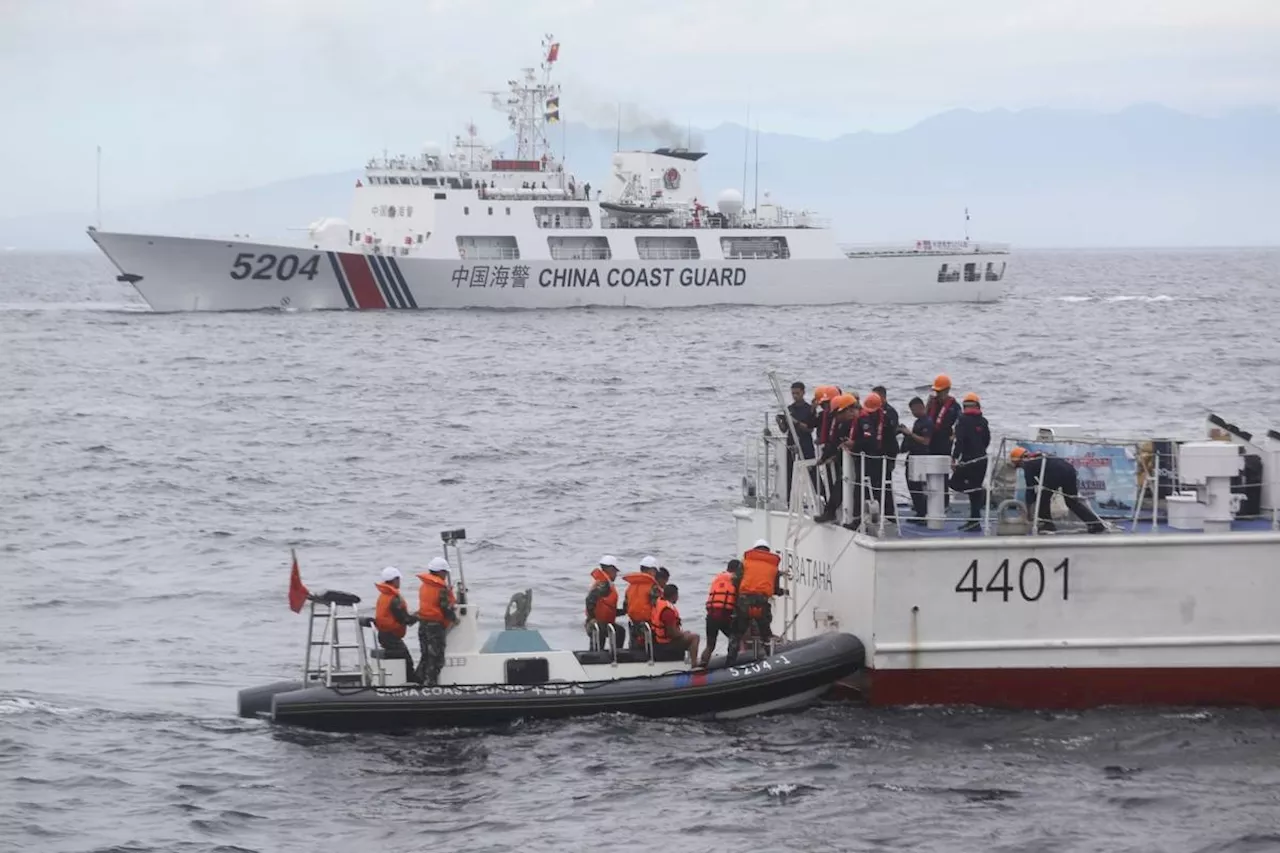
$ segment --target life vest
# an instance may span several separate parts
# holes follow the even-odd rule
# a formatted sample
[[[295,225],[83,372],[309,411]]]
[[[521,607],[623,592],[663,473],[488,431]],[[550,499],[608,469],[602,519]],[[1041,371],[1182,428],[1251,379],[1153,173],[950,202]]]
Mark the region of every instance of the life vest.
[[[456,600],[452,590],[448,588],[444,580],[433,574],[426,572],[417,575],[421,582],[419,589],[419,607],[417,615],[422,622],[442,624],[449,624],[450,621],[441,609],[439,602],[439,590],[444,589],[448,590],[448,599],[451,606],[456,606]]]
[[[928,416],[932,419],[935,431],[941,430],[946,417],[956,405],[953,397],[949,395],[942,398],[934,397],[927,411]]]
[[[674,638],[664,625],[661,618],[664,613],[669,610],[675,613],[677,626],[680,618],[677,608],[665,599],[659,599],[652,612],[649,622],[652,630],[655,644],[669,644]]]
[[[744,595],[752,594],[770,597],[774,595],[781,557],[775,553],[761,549],[752,549],[743,554],[743,571],[742,580],[738,588],[739,594]]]
[[[829,409],[824,407],[821,411],[819,416],[818,431],[818,443],[824,445],[829,440],[833,417]]]
[[[380,594],[375,606],[374,624],[377,631],[388,633],[401,638],[406,635],[406,626],[399,621],[392,613],[392,604],[400,595],[400,589],[384,583],[376,583],[376,587]]]
[[[644,622],[649,621],[653,609],[653,605],[650,595],[652,589],[656,582],[655,577],[639,572],[626,575],[623,579],[628,583],[624,601],[626,613],[631,621],[638,622]]]
[[[608,576],[601,568],[595,568],[590,576],[597,582],[603,581],[609,584],[608,593],[596,600],[593,612],[589,615],[597,622],[603,624],[613,624],[616,619],[617,613],[618,593]]]
[[[706,603],[706,611],[709,616],[724,617],[732,612],[736,603],[737,593],[734,575],[727,570],[717,575],[712,581]]]

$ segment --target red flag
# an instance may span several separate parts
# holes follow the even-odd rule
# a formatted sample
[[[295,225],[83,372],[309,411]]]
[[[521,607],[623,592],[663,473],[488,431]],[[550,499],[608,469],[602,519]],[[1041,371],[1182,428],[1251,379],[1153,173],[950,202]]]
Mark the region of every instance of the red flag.
[[[289,590],[289,606],[294,613],[300,612],[309,595],[309,591],[302,582],[295,552],[291,548],[292,560],[292,566]]]
[[[552,63],[556,61],[558,57],[558,53],[560,45],[559,42],[551,43],[547,58],[547,63]]]

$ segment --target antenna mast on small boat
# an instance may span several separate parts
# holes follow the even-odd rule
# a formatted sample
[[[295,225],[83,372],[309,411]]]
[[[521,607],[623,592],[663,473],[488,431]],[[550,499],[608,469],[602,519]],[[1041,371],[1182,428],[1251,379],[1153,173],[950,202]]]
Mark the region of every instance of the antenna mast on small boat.
[[[96,195],[96,224],[99,231],[102,225],[101,216],[101,148],[99,144],[96,148],[96,171],[95,175]]]
[[[754,192],[753,207],[758,211],[759,181],[758,182],[759,172],[759,128],[757,119],[756,132],[755,157]]]

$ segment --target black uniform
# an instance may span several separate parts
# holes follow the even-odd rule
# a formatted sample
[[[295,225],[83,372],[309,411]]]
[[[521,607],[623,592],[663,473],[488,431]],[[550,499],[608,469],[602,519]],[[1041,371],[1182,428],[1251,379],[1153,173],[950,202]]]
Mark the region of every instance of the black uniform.
[[[963,411],[956,423],[953,456],[956,466],[948,484],[950,489],[967,494],[970,504],[970,520],[977,522],[988,498],[984,486],[987,469],[987,452],[990,441],[989,424],[977,408]]]
[[[926,415],[931,421],[930,445],[927,452],[931,455],[940,455],[949,456],[952,452],[952,444],[955,425],[961,413],[960,405],[951,397],[939,398],[935,396],[931,397],[926,409]]]
[[[1028,497],[1033,498],[1038,482],[1041,486],[1037,509],[1040,529],[1054,530],[1051,513],[1051,499],[1054,492],[1060,493],[1071,512],[1087,524],[1089,533],[1105,532],[1105,526],[1088,505],[1079,498],[1077,473],[1074,467],[1065,460],[1046,454],[1032,453],[1024,456],[1021,465],[1028,491]],[[1042,460],[1044,469],[1044,481],[1040,483]]]
[[[815,456],[814,431],[818,424],[818,418],[812,406],[803,400],[791,404],[788,409],[791,418],[795,424],[795,430],[799,443],[800,458],[811,459]],[[786,430],[787,436],[787,453],[786,494],[789,502],[790,499],[794,464],[797,458],[795,444],[791,441],[790,430]],[[816,468],[810,474],[815,490],[817,486]],[[782,427],[786,427],[785,419],[782,419]]]
[[[895,504],[892,489],[892,465],[898,453],[897,434],[897,424],[888,412],[882,408],[874,412],[864,413],[857,419],[854,431],[854,452],[866,455],[861,459],[863,482],[858,485],[858,494],[868,493],[880,503],[882,513],[896,518]]]
[[[842,443],[853,438],[857,420],[840,423],[832,421],[820,460],[820,464],[830,464],[833,475],[833,485],[828,497],[822,514],[816,521],[833,521],[842,504],[843,494],[842,480],[843,474],[843,462]],[[854,488],[854,498],[853,515],[855,519],[860,516],[861,506],[861,489]],[[859,459],[855,456],[852,463],[855,467],[853,474],[855,482],[859,479]]]
[[[928,455],[928,442],[931,438],[933,429],[933,421],[926,415],[915,419],[911,430],[913,435],[926,439],[926,443],[919,443],[904,436],[902,442],[902,452],[907,458],[906,463],[909,467],[909,458],[911,454],[922,455]],[[927,495],[925,491],[926,483],[923,481],[910,479],[910,470],[908,466],[908,472],[907,484],[914,511],[918,518],[924,518],[927,514]]]

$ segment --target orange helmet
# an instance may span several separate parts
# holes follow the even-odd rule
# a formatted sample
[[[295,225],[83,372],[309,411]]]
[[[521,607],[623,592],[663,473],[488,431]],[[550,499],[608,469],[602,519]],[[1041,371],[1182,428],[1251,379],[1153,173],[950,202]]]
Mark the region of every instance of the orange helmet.
[[[936,376],[931,389],[936,392],[951,390],[951,379],[945,374],[940,374]]]
[[[834,397],[831,401],[831,410],[834,412],[839,412],[852,406],[857,406],[858,402],[858,398],[853,394],[841,394]]]
[[[831,399],[838,394],[838,390],[835,386],[827,385],[822,385],[815,388],[813,401],[815,405]]]
[[[1014,446],[1010,452],[1010,458],[1013,463],[1016,464],[1022,460],[1029,453],[1026,449],[1020,446]]]
[[[874,412],[880,410],[883,404],[881,396],[877,393],[871,391],[865,398],[862,404],[862,408],[869,412]]]
[[[980,404],[980,399],[979,395],[973,392],[969,392],[963,396],[963,403],[967,404],[971,403],[976,404]]]

